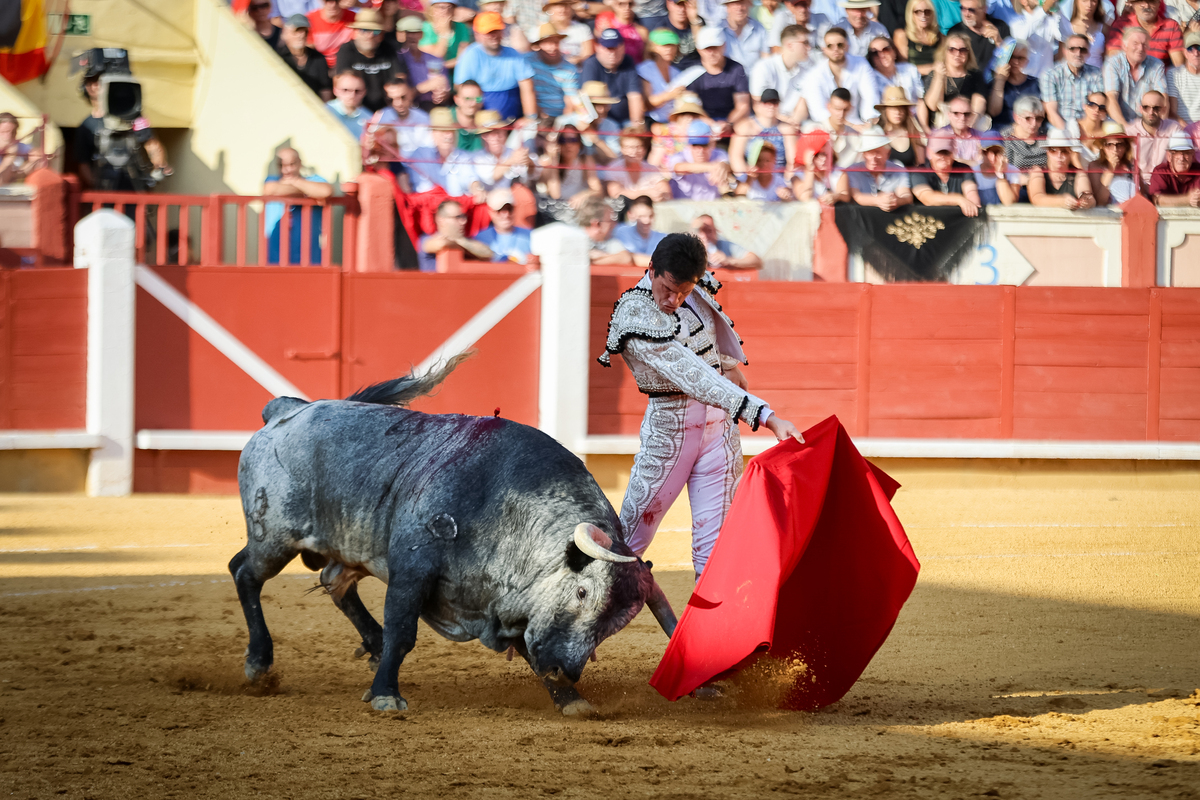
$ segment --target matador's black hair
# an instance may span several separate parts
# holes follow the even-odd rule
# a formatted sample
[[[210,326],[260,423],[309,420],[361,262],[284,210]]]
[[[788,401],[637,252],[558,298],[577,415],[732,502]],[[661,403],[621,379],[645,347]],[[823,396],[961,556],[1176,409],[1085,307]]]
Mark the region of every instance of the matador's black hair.
[[[684,233],[671,233],[659,242],[651,257],[651,266],[655,277],[665,273],[670,275],[678,282],[698,283],[703,276],[707,267],[707,251],[703,242],[695,235]]]

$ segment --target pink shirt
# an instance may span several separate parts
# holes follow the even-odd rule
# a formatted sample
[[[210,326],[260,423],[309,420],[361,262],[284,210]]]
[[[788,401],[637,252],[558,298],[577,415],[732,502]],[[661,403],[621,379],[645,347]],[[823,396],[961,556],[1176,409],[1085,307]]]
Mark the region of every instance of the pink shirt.
[[[1133,137],[1132,143],[1138,168],[1142,174],[1143,180],[1148,186],[1155,168],[1164,162],[1170,137],[1174,132],[1181,130],[1181,126],[1175,120],[1165,119],[1161,122],[1156,135],[1148,133],[1140,120],[1126,126],[1126,133]]]

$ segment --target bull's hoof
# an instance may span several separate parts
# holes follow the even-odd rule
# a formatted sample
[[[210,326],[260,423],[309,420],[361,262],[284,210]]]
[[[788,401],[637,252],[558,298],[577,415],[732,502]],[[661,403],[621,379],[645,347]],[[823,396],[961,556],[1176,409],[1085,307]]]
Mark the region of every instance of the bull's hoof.
[[[585,699],[581,698],[568,703],[562,707],[561,712],[564,717],[571,717],[583,719],[589,718],[596,715],[596,709]]]
[[[691,693],[691,696],[697,699],[711,701],[720,699],[725,696],[723,691],[716,686],[709,685],[699,687]]]
[[[244,664],[244,673],[248,681],[252,684],[257,684],[269,671],[272,665],[268,664],[266,665],[256,664],[248,660]]]
[[[402,712],[407,710],[408,706],[406,700],[401,697],[382,696],[378,697],[374,697],[370,702],[372,709],[383,712]]]

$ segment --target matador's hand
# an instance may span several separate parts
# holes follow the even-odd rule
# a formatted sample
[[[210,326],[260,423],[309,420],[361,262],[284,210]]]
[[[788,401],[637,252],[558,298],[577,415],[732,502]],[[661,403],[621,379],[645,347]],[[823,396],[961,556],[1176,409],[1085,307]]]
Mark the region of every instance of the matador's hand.
[[[801,443],[805,441],[801,433],[794,424],[786,420],[781,419],[777,414],[772,414],[764,424],[777,438],[777,440],[781,442],[790,437]]]

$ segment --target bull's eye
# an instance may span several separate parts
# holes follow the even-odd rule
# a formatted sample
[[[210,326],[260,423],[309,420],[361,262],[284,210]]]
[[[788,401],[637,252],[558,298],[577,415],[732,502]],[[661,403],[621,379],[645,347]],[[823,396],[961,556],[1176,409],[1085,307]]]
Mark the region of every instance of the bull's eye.
[[[581,602],[585,600],[587,596],[587,588],[580,586],[577,590],[577,597]]]

